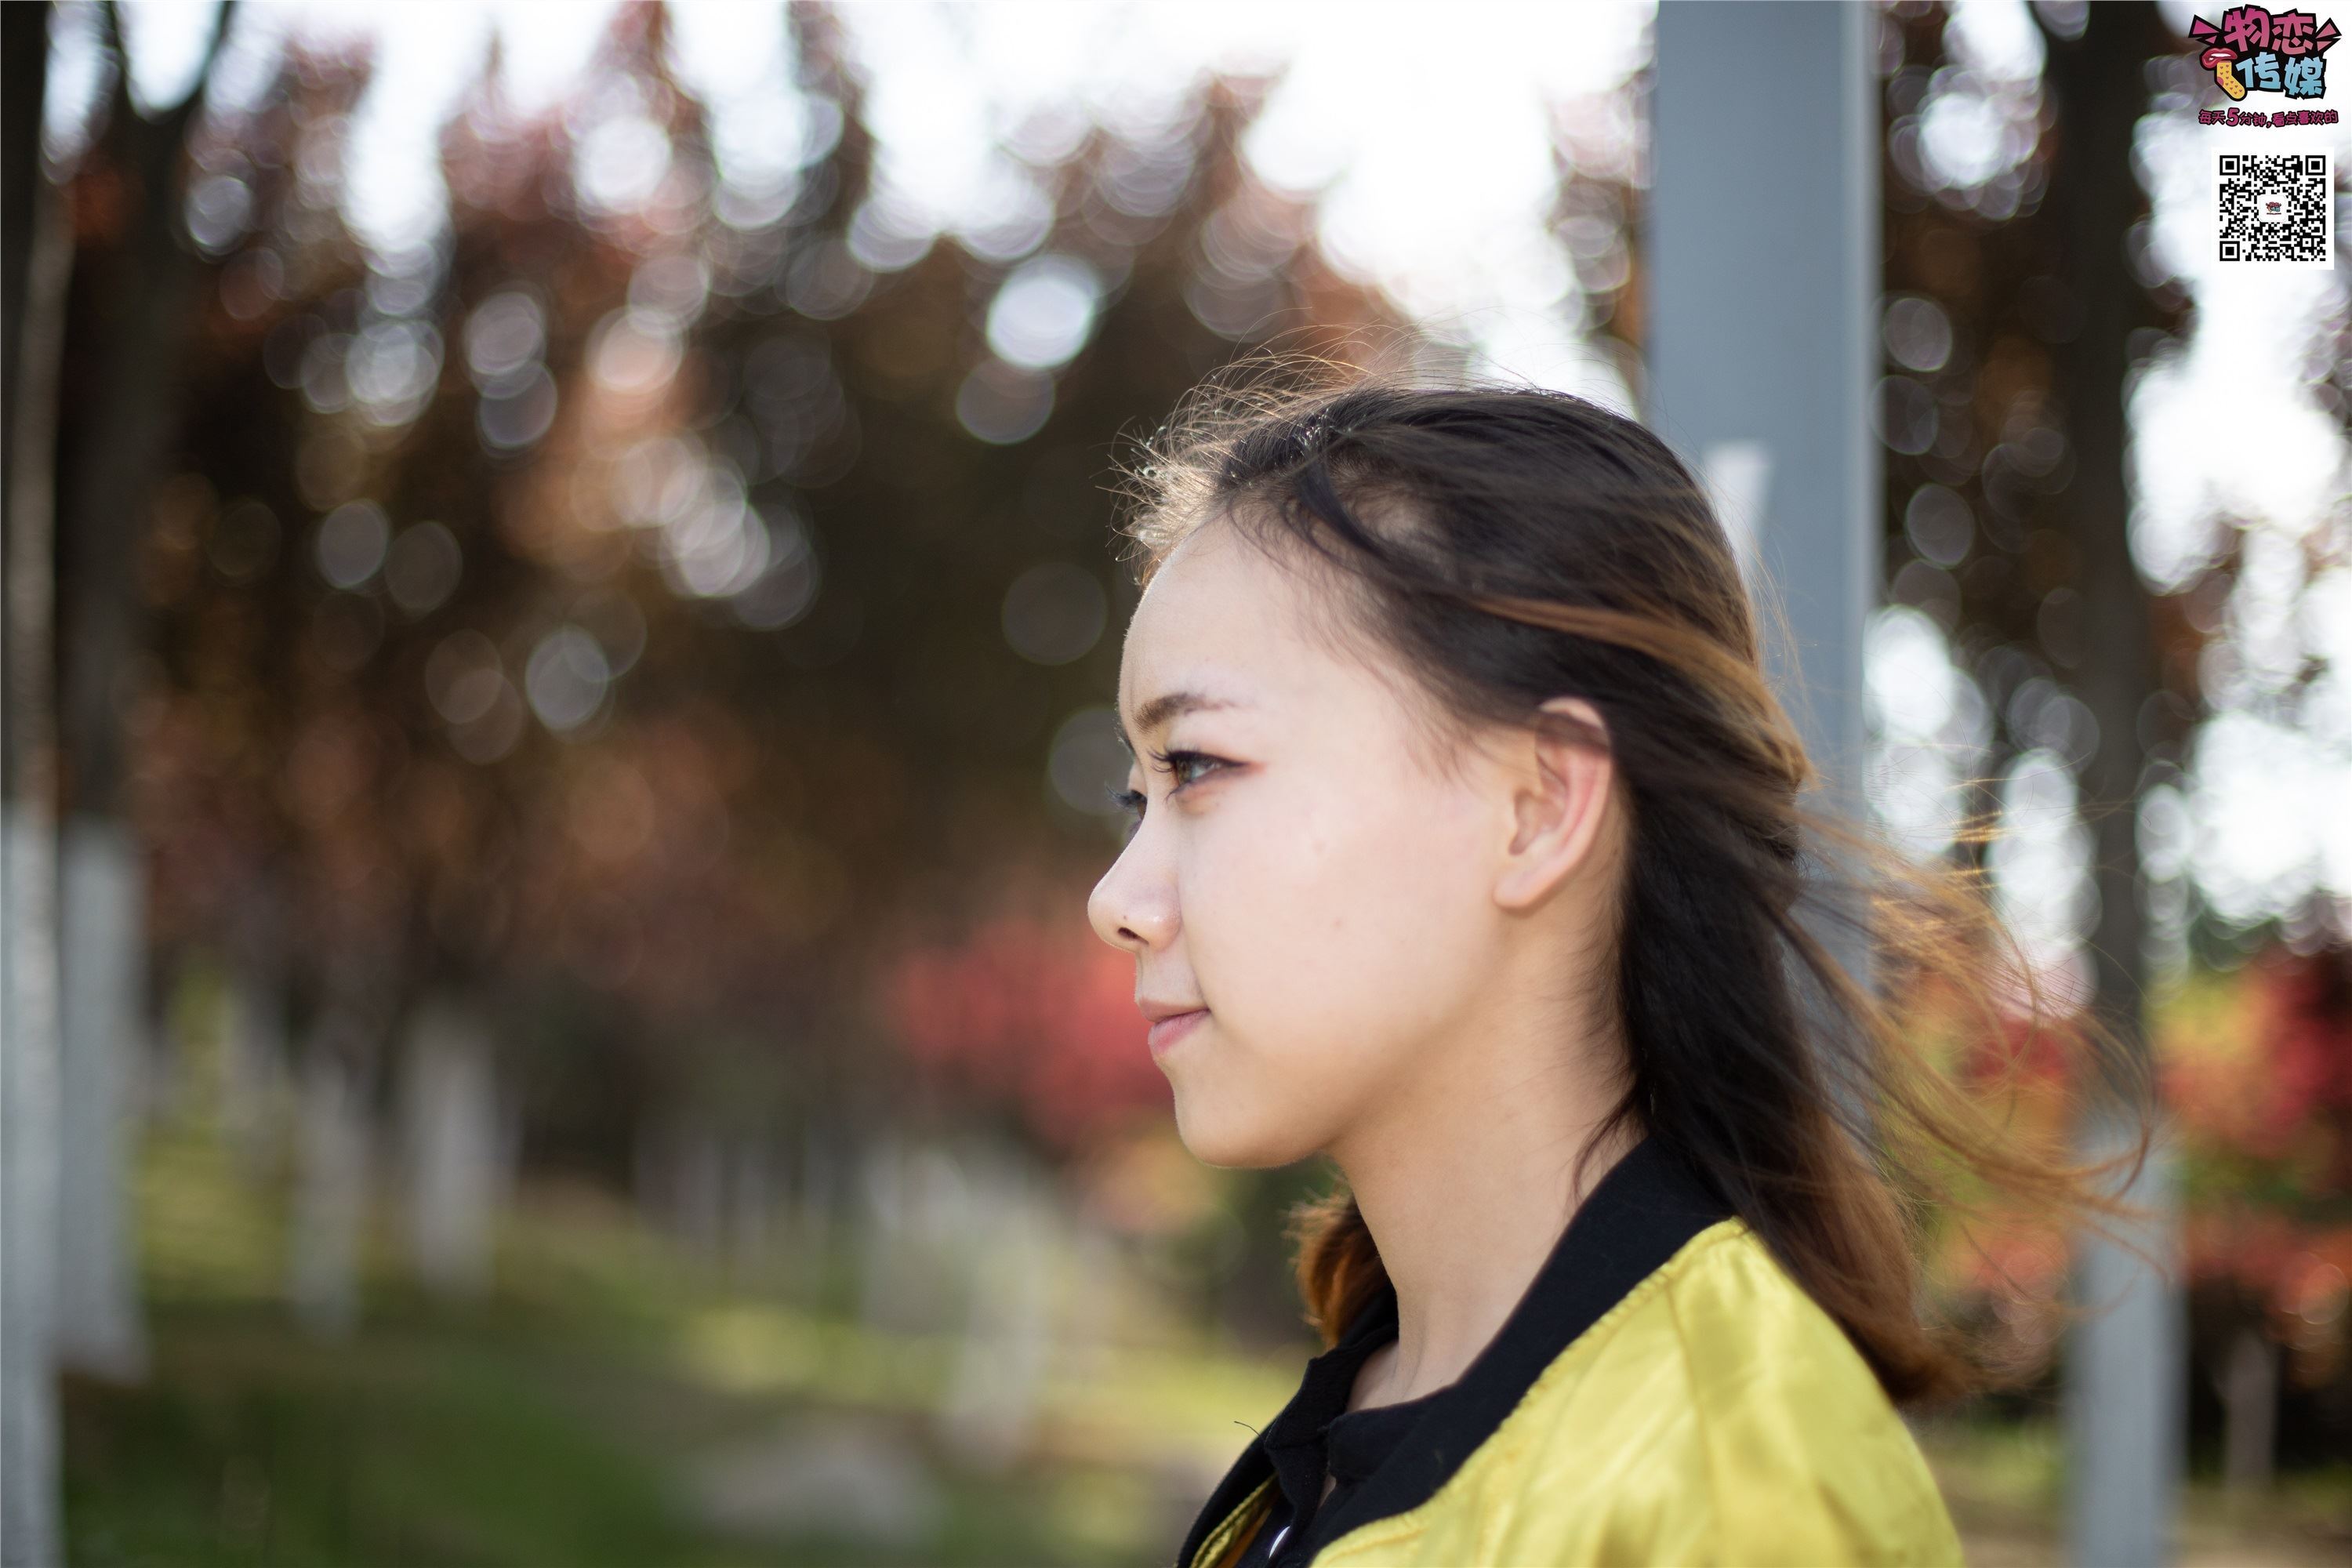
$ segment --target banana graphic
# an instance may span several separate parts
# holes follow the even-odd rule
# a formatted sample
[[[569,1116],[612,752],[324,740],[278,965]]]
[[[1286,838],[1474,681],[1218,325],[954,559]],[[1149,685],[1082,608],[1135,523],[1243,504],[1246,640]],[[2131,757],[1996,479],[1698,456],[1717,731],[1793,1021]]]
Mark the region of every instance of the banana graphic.
[[[2232,70],[2235,56],[2229,49],[2217,47],[2206,50],[2200,58],[2199,65],[2213,68],[2218,84],[2232,100],[2243,100],[2247,90]]]

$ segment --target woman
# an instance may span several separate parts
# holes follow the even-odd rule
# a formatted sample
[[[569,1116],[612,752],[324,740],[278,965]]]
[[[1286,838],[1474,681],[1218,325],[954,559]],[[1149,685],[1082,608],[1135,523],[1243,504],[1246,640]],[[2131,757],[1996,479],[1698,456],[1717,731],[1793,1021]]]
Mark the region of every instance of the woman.
[[[1137,993],[1187,1148],[1213,1166],[1270,1167],[1328,1154],[1344,1185],[1301,1214],[1299,1283],[1327,1350],[1204,1503],[1177,1565],[1959,1562],[1954,1527],[1896,1405],[1959,1393],[1991,1374],[1916,1308],[1918,1211],[1959,1179],[2080,1215],[2128,1214],[2052,1149],[2021,1144],[1936,1068],[1900,1007],[1930,984],[1994,1017],[1998,968],[1980,894],[1799,812],[1808,760],[1761,674],[1751,609],[1725,534],[1685,467],[1640,425],[1565,395],[1364,377],[1287,395],[1198,394],[1131,474],[1142,595],[1126,637],[1118,712],[1139,764],[1122,798],[1138,823],[1088,904],[1097,931],[1137,958]],[[1869,907],[1825,896],[1824,845],[1874,870]],[[1884,1002],[1847,975],[1834,954],[1868,939],[1895,994]]]

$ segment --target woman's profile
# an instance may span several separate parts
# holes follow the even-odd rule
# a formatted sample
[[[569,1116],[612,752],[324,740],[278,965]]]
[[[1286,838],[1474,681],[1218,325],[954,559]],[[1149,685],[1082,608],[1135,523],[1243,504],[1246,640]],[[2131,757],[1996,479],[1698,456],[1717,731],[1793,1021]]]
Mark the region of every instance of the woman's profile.
[[[2039,1005],[2030,977],[2006,973],[1981,893],[1960,873],[1912,864],[1800,805],[1811,764],[1760,668],[1755,613],[1724,531],[1688,470],[1643,426],[1583,400],[1538,389],[1356,373],[1287,390],[1201,388],[1128,472],[1141,595],[1127,632],[1118,693],[1136,826],[1088,902],[1097,932],[1136,959],[1136,992],[1187,1148],[1213,1166],[1265,1168],[1328,1155],[1342,1184],[1298,1214],[1298,1283],[1326,1349],[1200,1508],[1176,1565],[1958,1563],[1954,1525],[1899,1408],[1967,1391],[1996,1373],[1920,1305],[1918,1236],[1933,1204],[1990,1191],[2076,1215],[2127,1214],[2054,1147],[2013,1137],[1913,1037],[1902,999],[1929,987],[1972,1016]],[[1850,975],[1840,952],[1866,941],[1874,977]]]

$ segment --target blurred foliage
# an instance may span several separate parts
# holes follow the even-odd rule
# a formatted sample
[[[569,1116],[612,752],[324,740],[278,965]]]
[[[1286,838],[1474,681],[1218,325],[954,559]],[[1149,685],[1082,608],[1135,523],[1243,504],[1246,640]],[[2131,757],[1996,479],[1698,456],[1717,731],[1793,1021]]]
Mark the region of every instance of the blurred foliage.
[[[178,437],[149,506],[138,580],[152,637],[131,711],[136,822],[153,856],[152,935],[165,954],[222,949],[274,990],[283,971],[298,1046],[338,1052],[379,1081],[414,1001],[448,991],[519,1019],[580,992],[613,1050],[616,1104],[742,1118],[898,1114],[895,1029],[913,1005],[937,1025],[989,1005],[990,986],[1093,1000],[1052,1017],[1057,1045],[1035,1071],[1006,1031],[957,1047],[974,1067],[952,1092],[997,1100],[1055,1153],[1163,1100],[1132,1016],[1109,1004],[1124,962],[1092,941],[1013,952],[992,935],[1007,918],[1071,928],[1109,837],[1055,726],[1112,688],[1115,626],[1133,595],[1109,559],[1108,472],[1115,445],[1239,345],[1279,330],[1307,350],[1396,317],[1304,246],[1309,210],[1260,185],[1235,153],[1261,86],[1207,80],[1152,143],[1096,129],[1040,177],[1058,204],[1025,260],[876,233],[871,145],[839,22],[820,5],[790,11],[810,142],[789,204],[750,223],[719,178],[700,107],[670,67],[660,6],[626,6],[564,113],[525,119],[507,110],[492,64],[443,137],[452,232],[437,252],[372,258],[342,224],[343,154],[370,58],[294,45],[252,112],[197,119],[188,135],[186,209],[202,293]],[[636,205],[600,207],[580,170],[589,106],[660,138],[667,173]],[[84,253],[103,259],[132,215],[110,133],[93,142],[70,184]],[[1031,336],[1079,312],[1043,367],[1004,360],[1029,302]],[[589,1076],[558,1067],[572,1135],[613,1116],[576,1102]],[[1222,268],[1246,271],[1254,309],[1224,301]]]
[[[972,1468],[935,1437],[933,1422],[957,1352],[956,1336],[894,1333],[794,1306],[770,1283],[751,1289],[587,1186],[543,1186],[502,1222],[495,1296],[456,1307],[418,1293],[382,1235],[369,1250],[370,1310],[355,1341],[323,1345],[291,1331],[279,1295],[281,1211],[195,1103],[150,1138],[141,1193],[158,1350],[153,1377],[139,1389],[69,1381],[66,1433],[72,1561],[91,1563],[1097,1563],[1156,1561],[1201,1468],[1230,1459],[1233,1410],[1278,1408],[1294,1377],[1290,1353],[1235,1357],[1200,1342],[1146,1348],[1109,1343],[1088,1366],[1065,1366],[1045,1384],[1039,1438],[1009,1472]],[[901,1544],[729,1515],[721,1479],[762,1463],[778,1434],[803,1430],[843,1443],[860,1432],[912,1468],[929,1529]]]
[[[2082,517],[2069,490],[2075,470],[2058,363],[2081,334],[2085,306],[2063,280],[2064,215],[2044,205],[2059,143],[2052,91],[2038,80],[2014,83],[1972,69],[1948,47],[1948,7],[1907,3],[1889,8],[1882,62],[1886,151],[1881,175],[1885,205],[1884,369],[1876,412],[1885,452],[1887,592],[1890,602],[1921,606],[1944,625],[1998,717],[1995,759],[1981,771],[1993,777],[2019,751],[2048,744],[2079,767],[2088,749],[2083,737],[2015,694],[2030,680],[2063,688],[2082,670],[2079,530],[2109,521]],[[2000,132],[1989,167],[1953,171],[1922,147],[1926,116],[1960,103],[1991,116]],[[2142,288],[2132,292],[2132,353],[2144,359],[2186,326],[2189,297],[2179,283],[2137,268]],[[2189,709],[2179,700],[2149,719],[2146,740],[2176,754]],[[2166,37],[2150,16],[2142,43],[2158,48]]]
[[[1885,452],[1886,599],[1933,618],[1987,716],[1967,812],[1986,819],[2000,810],[1999,781],[2025,752],[2040,748],[2088,782],[2102,721],[2091,677],[2117,652],[2084,645],[2087,531],[2118,524],[2082,500],[2074,434],[2066,391],[2088,311],[2063,279],[2074,216],[2053,194],[2067,137],[2056,66],[2084,22],[2054,6],[2034,12],[2045,68],[2021,79],[1990,68],[1953,43],[1949,6],[1907,0],[1882,11],[1885,219],[1884,368],[1875,411]],[[2352,954],[2315,910],[2250,927],[2218,918],[2181,866],[2149,862],[2128,889],[2153,916],[2146,1031],[2179,1153],[2193,1321],[2192,1417],[2200,1462],[2221,1417],[2210,1383],[2234,1326],[2252,1322],[2287,1352],[2280,1427],[2282,1461],[2305,1461],[2352,1444],[2347,1269],[2352,1269],[2352,1145],[2346,1102],[2352,1090]],[[2214,695],[2205,689],[2241,557],[2227,548],[2174,592],[2151,595],[2156,679],[2129,726],[2142,765],[2125,803],[2176,795]],[[2056,1331],[2046,1309],[2064,1285],[2066,1246],[2044,1227],[2014,1215],[2007,1225],[1946,1228],[1937,1267],[1957,1312],[1984,1323],[2008,1350],[2055,1372]],[[2145,198],[2125,238],[2126,380],[2180,353],[2191,324],[2190,293],[2153,247]],[[2011,1086],[2021,1136],[2061,1136],[2070,1081],[2063,1032],[1974,1043],[1973,1072]],[[2189,112],[2194,65],[2154,13],[2116,8],[2104,47],[2144,58],[2137,106],[2147,115]],[[2316,395],[2340,409],[2347,359],[2339,352],[2313,378]],[[1958,159],[1936,125],[1969,119],[1990,129]],[[1985,866],[1983,840],[1965,835],[1950,853]]]
[[[2176,1153],[2192,1346],[2191,1443],[2200,1463],[2210,1457],[2224,1414],[2213,1389],[2234,1331],[2252,1325],[2283,1352],[2277,1435],[2282,1466],[2307,1466],[2341,1453],[2352,1439],[2352,971],[2341,948],[2297,953],[2282,946],[2228,971],[2195,970],[2150,1005],[2150,1036]],[[1938,1219],[1930,1263],[1939,1309],[1982,1330],[1997,1350],[2040,1372],[2021,1393],[1990,1402],[2011,1412],[2056,1409],[2060,1323],[2054,1310],[2067,1288],[2068,1240],[2040,1216],[1995,1210],[1979,1220]],[[2081,1076],[2059,1035],[2017,1033],[2008,1042],[1967,1042],[1960,1060],[2023,1141],[2062,1139]]]

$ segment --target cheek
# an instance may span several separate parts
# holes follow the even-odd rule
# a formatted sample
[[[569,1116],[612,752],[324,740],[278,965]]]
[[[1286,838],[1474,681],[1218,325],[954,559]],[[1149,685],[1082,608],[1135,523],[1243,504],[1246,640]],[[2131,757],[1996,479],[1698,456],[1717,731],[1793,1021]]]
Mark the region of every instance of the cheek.
[[[1174,1090],[1180,1135],[1197,1156],[1216,1166],[1271,1169],[1309,1157],[1408,1082],[1432,1046],[1478,1004],[1495,946],[1494,909],[1481,884],[1479,826],[1458,802],[1370,791],[1291,795],[1269,789],[1192,837],[1180,872],[1186,949],[1214,1017],[1191,1054],[1180,1050],[1165,1063]]]
[[[1423,1037],[1457,1009],[1477,979],[1477,956],[1494,910],[1483,884],[1476,822],[1461,798],[1431,790],[1353,787],[1295,793],[1269,789],[1218,825],[1223,834],[1203,844],[1196,879],[1184,889],[1187,937],[1210,1005],[1255,1037],[1283,1041],[1303,1058],[1333,1054],[1358,1062],[1382,1041]]]

